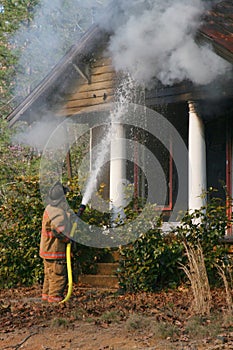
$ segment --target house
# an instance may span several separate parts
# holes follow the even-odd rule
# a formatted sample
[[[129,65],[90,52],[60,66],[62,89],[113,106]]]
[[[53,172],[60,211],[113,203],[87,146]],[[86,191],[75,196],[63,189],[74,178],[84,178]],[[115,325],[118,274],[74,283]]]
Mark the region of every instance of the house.
[[[126,178],[129,183],[133,184],[133,196],[149,198],[151,202],[157,203],[167,221],[174,222],[179,210],[200,208],[206,199],[200,195],[210,187],[216,188],[223,200],[227,200],[226,193],[232,197],[233,166],[232,157],[233,137],[232,133],[233,91],[232,76],[228,75],[223,81],[200,86],[186,81],[166,87],[160,83],[150,90],[136,86],[134,103],[143,107],[135,112],[142,115],[145,105],[151,125],[135,124],[132,129],[130,119],[123,131],[118,123],[119,139],[133,139],[133,158],[127,158],[127,162],[123,164],[121,159],[114,163],[110,160],[104,166],[102,181],[108,184],[104,196],[119,205],[123,200],[122,189],[120,189],[120,202],[111,186],[121,178]],[[29,125],[45,116],[49,119],[58,118],[71,120],[75,123],[87,124],[91,132],[90,144],[92,149],[103,136],[102,124],[107,117],[111,103],[116,103],[116,91],[121,83],[121,74],[115,71],[111,59],[105,52],[111,35],[97,26],[93,25],[41,82],[19,105],[8,117],[10,127],[20,121],[26,121]],[[197,32],[196,41],[209,43],[217,54],[227,61],[233,64],[233,1],[219,1],[215,7],[207,12],[202,25]],[[152,131],[154,116],[154,123],[164,123],[163,127],[166,131],[161,140],[158,129],[162,130],[162,125],[156,124],[156,130]],[[122,158],[126,155],[122,147],[116,158]],[[147,177],[147,171],[151,166],[154,172]],[[154,157],[155,161],[149,159],[139,160],[143,157]],[[144,149],[138,149],[142,142]],[[231,208],[227,214],[231,216]],[[98,122],[94,123],[97,115]],[[119,144],[115,147],[119,150]]]

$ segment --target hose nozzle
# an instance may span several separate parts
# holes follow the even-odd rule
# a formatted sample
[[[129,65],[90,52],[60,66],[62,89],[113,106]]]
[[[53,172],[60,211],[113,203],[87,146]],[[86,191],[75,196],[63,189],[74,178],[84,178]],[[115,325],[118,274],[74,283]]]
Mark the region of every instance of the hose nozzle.
[[[82,204],[81,204],[78,211],[77,216],[80,217],[81,217],[86,207],[86,205]]]

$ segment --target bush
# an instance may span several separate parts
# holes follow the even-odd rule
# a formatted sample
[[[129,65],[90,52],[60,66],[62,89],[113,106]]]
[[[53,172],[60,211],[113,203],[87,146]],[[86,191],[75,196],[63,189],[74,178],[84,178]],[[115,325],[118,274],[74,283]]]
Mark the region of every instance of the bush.
[[[162,222],[159,218],[155,228],[142,235],[133,243],[120,249],[121,259],[118,273],[121,287],[128,291],[153,291],[159,289],[178,286],[180,283],[187,282],[187,277],[181,270],[180,266],[187,263],[187,257],[185,253],[184,244],[188,242],[197,247],[199,243],[202,248],[206,267],[209,279],[212,284],[218,284],[220,280],[216,270],[216,265],[226,258],[226,248],[220,243],[220,239],[224,236],[229,223],[226,214],[226,208],[218,198],[212,198],[206,206],[192,212],[186,212],[181,221],[180,225],[173,231],[166,235],[161,231]]]
[[[157,226],[146,233],[141,235],[135,242],[128,246],[121,248],[120,252],[121,256],[119,271],[120,284],[124,289],[132,292],[139,291],[154,291],[163,287],[175,287],[180,281],[182,272],[180,270],[177,263],[182,261],[182,254],[183,246],[173,233],[165,236],[162,231],[161,226],[162,222],[158,218]]]
[[[155,216],[148,232],[143,233],[146,222],[138,224],[137,229],[138,238],[128,245],[120,248],[120,260],[118,273],[120,284],[127,291],[154,291],[158,289],[177,286],[185,280],[185,275],[180,267],[181,263],[186,264],[186,258],[183,242],[189,242],[194,246],[201,245],[209,278],[212,283],[218,283],[219,275],[216,270],[216,264],[224,260],[226,255],[225,247],[219,243],[219,239],[224,236],[228,222],[226,215],[226,208],[216,199],[212,199],[207,206],[192,213],[186,213],[177,229],[166,236],[162,231],[162,219]],[[1,277],[0,288],[18,285],[30,285],[37,282],[41,282],[43,278],[43,267],[42,260],[39,256],[39,248],[42,216],[44,209],[39,187],[39,180],[37,176],[20,176],[6,186],[1,195],[0,211],[1,219],[0,244],[0,273]],[[85,273],[95,273],[97,263],[109,254],[109,249],[101,249],[89,247],[78,244],[78,253],[75,259],[79,265],[79,269]],[[89,224],[100,225],[109,225],[109,214],[102,214],[87,207],[82,218]],[[68,196],[68,201],[74,212],[78,210],[82,197],[77,186],[77,179],[73,179],[70,183],[71,191]],[[128,210],[127,220],[135,218],[135,212]],[[121,225],[122,235],[126,234],[124,225]],[[150,213],[153,208],[149,207]]]
[[[39,183],[37,177],[18,177],[15,182],[8,184],[3,203],[0,207],[1,222],[2,220],[0,235],[0,273],[1,277],[0,287],[11,287],[17,285],[30,285],[42,279],[42,268],[41,259],[39,256],[39,248],[41,225],[41,219],[43,211],[43,205],[40,198]]]

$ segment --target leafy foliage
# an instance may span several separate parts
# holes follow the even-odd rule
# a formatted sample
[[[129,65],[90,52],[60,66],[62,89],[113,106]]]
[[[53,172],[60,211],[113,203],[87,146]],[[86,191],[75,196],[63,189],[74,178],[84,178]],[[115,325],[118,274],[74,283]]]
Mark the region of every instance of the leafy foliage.
[[[125,289],[132,292],[139,291],[154,291],[166,287],[175,287],[181,282],[181,272],[178,263],[183,260],[182,254],[183,248],[181,242],[172,234],[165,236],[163,235],[160,224],[154,229],[149,231],[141,236],[131,245],[121,248],[121,258],[119,271],[120,285]]]
[[[212,284],[218,284],[219,280],[216,270],[216,266],[226,259],[226,247],[220,243],[220,239],[224,236],[229,223],[226,214],[226,208],[217,197],[210,199],[208,204],[204,207],[194,211],[185,213],[179,225],[174,231],[169,234],[163,234],[161,227],[162,221],[158,220],[157,226],[153,229],[142,235],[131,245],[121,248],[121,258],[119,272],[120,283],[123,289],[131,291],[137,291],[141,290],[148,291],[153,291],[157,289],[176,286],[182,282],[186,282],[185,276],[179,266],[186,263],[187,259],[184,248],[184,242],[188,242],[196,247],[200,244],[203,251],[206,267],[209,279]]]
[[[0,288],[12,287],[18,285],[31,285],[37,282],[41,282],[43,277],[43,265],[42,260],[39,256],[39,248],[42,217],[44,209],[44,205],[41,196],[38,176],[27,175],[15,177],[14,181],[10,182],[4,186],[4,193],[2,190],[2,200],[0,206],[1,227],[0,238],[0,273],[1,277]],[[79,273],[95,273],[96,269],[96,263],[108,253],[108,249],[101,249],[93,248],[77,244],[77,250],[74,257],[74,265],[78,264]],[[67,199],[72,208],[76,213],[81,203],[81,196],[79,188],[77,185],[77,179],[73,178],[69,183],[71,190]],[[100,223],[101,221],[98,215],[87,208],[87,211],[85,220],[92,220],[92,223]]]
[[[219,200],[213,199],[206,207],[191,213],[186,213],[175,231],[165,235],[162,230],[162,219],[157,217],[155,226],[139,236],[133,243],[119,248],[121,257],[118,273],[121,287],[129,291],[153,291],[169,287],[175,287],[185,281],[185,276],[179,264],[187,262],[183,242],[190,242],[193,246],[201,244],[203,251],[208,274],[213,283],[218,282],[216,270],[216,264],[225,259],[226,253],[225,247],[219,243],[219,239],[224,236],[227,225],[226,208],[219,204]],[[18,284],[23,285],[29,285],[42,280],[43,273],[42,260],[39,256],[39,246],[42,214],[44,209],[40,194],[38,176],[20,176],[7,185],[7,191],[0,207],[0,212],[2,224],[2,229],[0,233],[0,272],[2,279],[1,288],[14,286]],[[86,273],[96,273],[96,263],[105,258],[109,253],[109,249],[96,249],[78,244],[75,259],[79,266],[79,271]],[[98,225],[105,225],[109,220],[109,216],[87,208],[83,219],[91,224]],[[77,179],[72,179],[70,183],[71,191],[68,196],[68,201],[75,212],[78,210],[82,197],[77,184]],[[124,224],[121,231],[124,232]],[[138,230],[142,229],[139,224]],[[132,217],[136,214],[132,212]]]
[[[41,217],[43,209],[43,205],[40,199],[39,184],[37,177],[26,177],[21,176],[13,183],[9,184],[7,194],[3,203],[0,207],[1,222],[0,243],[0,266],[1,282],[0,287],[11,287],[18,284],[23,285],[29,285],[41,279],[42,271],[41,260],[39,256],[39,245],[41,225]]]
[[[16,46],[11,42],[12,35],[17,31],[20,26],[29,26],[33,17],[33,9],[39,0],[33,0],[29,1],[21,0],[16,1],[8,0],[4,0],[1,5],[0,18],[0,78],[1,102],[0,101],[1,116],[5,118],[11,109],[9,101],[12,99],[14,86],[14,79],[16,72],[16,64],[18,59],[19,49],[16,50]]]

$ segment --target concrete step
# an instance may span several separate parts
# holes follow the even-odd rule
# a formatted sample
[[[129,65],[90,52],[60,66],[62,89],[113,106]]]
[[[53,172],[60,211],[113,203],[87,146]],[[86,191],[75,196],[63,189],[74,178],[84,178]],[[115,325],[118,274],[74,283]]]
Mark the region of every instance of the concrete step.
[[[119,289],[118,279],[116,275],[116,273],[117,269],[119,265],[116,261],[116,263],[97,263],[97,273],[94,275],[88,274],[84,274],[80,275],[78,279],[79,283],[86,285],[90,287],[99,288],[111,288],[115,289],[115,288]]]
[[[101,288],[119,289],[119,282],[117,277],[116,276],[104,275],[80,275],[79,278],[79,283],[88,287]]]
[[[97,263],[97,274],[100,275],[115,275],[118,267],[120,265],[117,263]]]

